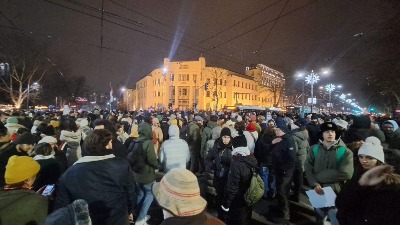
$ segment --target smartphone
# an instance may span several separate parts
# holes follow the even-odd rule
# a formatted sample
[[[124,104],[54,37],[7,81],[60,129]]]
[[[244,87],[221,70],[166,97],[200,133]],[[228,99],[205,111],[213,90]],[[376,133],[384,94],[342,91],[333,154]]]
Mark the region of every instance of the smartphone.
[[[46,185],[46,186],[42,194],[44,196],[51,196],[51,195],[55,189],[55,185],[53,184],[49,184],[51,185]]]

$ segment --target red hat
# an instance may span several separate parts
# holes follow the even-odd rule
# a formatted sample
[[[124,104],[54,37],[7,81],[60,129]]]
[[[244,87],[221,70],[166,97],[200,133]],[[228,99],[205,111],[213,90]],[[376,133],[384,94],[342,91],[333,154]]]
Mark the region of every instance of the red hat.
[[[251,122],[251,123],[248,124],[246,128],[247,131],[252,132],[256,131],[256,129],[255,124]]]

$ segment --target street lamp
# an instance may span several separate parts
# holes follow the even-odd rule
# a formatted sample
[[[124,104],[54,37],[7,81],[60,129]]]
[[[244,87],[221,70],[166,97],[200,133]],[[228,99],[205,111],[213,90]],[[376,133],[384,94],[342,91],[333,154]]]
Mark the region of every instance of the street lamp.
[[[319,76],[315,73],[313,71],[312,69],[311,74],[307,75],[305,79],[306,83],[311,85],[311,113],[313,113],[313,107],[314,101],[313,88],[314,84],[318,82],[319,80]]]
[[[28,81],[27,94],[27,110],[29,110],[29,104],[30,94],[30,90],[31,86],[29,82]],[[36,88],[39,86],[38,82],[34,82],[32,86]]]
[[[325,89],[328,91],[329,95],[329,101],[328,105],[329,109],[329,114],[331,111],[331,107],[332,109],[333,105],[331,101],[331,96],[332,92],[336,89],[336,86],[332,84],[329,84],[325,86]]]

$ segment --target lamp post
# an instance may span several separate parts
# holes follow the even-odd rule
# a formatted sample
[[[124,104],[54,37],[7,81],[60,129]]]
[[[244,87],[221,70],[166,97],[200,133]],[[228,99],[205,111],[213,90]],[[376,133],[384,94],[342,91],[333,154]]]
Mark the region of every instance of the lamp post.
[[[314,84],[318,82],[319,80],[319,76],[315,73],[314,73],[312,69],[311,74],[307,75],[305,79],[307,83],[311,85],[311,113],[313,113],[314,96],[313,89]]]
[[[122,95],[122,97],[125,102],[126,108],[127,111],[128,109],[128,104],[127,93],[124,92],[126,91],[125,87],[121,87],[121,90],[120,88]]]
[[[328,91],[329,95],[329,101],[328,105],[329,109],[329,113],[331,113],[331,109],[333,106],[331,100],[331,96],[332,92],[336,89],[336,86],[332,84],[329,84],[325,86],[325,89]]]
[[[29,104],[30,96],[30,92],[31,86],[29,82],[28,81],[27,94],[27,108],[29,111]],[[32,86],[35,88],[38,88],[39,85],[38,82],[34,82]]]

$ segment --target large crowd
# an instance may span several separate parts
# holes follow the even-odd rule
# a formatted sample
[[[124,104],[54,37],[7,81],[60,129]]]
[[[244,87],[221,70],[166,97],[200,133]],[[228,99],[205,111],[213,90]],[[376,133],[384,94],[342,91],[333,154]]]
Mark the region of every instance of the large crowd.
[[[87,111],[76,111],[66,106],[60,112],[38,111],[0,111],[0,224],[10,225],[35,224],[109,224],[122,225],[132,223],[143,225],[150,224],[149,207],[156,203],[162,210],[164,219],[161,224],[216,225],[243,225],[250,224],[254,204],[249,204],[246,197],[256,173],[261,177],[263,186],[262,198],[276,201],[277,205],[268,210],[267,220],[280,224],[296,223],[290,217],[289,201],[299,202],[301,193],[312,188],[317,194],[324,195],[325,188],[331,187],[337,196],[335,206],[315,208],[316,224],[323,225],[328,219],[332,225],[391,225],[400,224],[397,214],[400,210],[400,133],[399,124],[395,120],[364,115],[344,115],[310,114],[302,116],[296,114],[217,111],[137,111],[131,112],[99,110]],[[209,217],[205,214],[210,207],[216,207],[218,218]]]

